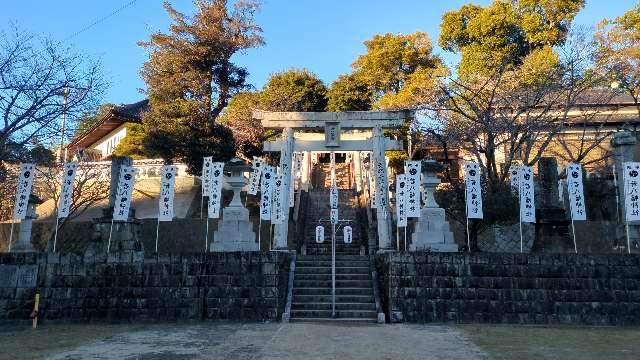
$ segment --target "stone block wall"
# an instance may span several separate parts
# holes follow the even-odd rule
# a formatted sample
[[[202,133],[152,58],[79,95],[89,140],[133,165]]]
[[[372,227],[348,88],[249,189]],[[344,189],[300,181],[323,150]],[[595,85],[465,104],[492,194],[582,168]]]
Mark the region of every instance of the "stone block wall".
[[[527,324],[640,325],[640,256],[634,255],[519,254],[454,254],[398,253],[376,255],[376,264],[380,280],[380,290],[387,316],[394,322],[514,323]]]
[[[144,263],[111,262],[105,259],[86,262],[82,256],[69,254],[0,254],[0,324],[28,320],[31,313],[36,292],[41,293],[40,320],[53,320],[89,321],[94,320],[120,321],[230,319],[258,321],[279,319],[284,309],[290,261],[290,255],[286,253],[247,252],[243,253],[217,253],[163,256],[144,259]]]

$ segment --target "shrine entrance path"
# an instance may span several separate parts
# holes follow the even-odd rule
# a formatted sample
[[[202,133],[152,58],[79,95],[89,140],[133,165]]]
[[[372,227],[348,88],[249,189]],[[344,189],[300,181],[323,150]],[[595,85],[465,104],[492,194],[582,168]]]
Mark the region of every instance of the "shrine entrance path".
[[[300,323],[267,323],[263,324],[222,322],[211,322],[195,324],[135,325],[46,325],[37,330],[0,331],[0,359],[212,359],[272,360],[277,359],[368,359],[488,359],[485,355],[458,330],[448,326],[394,325],[344,325]]]
[[[195,324],[113,325],[92,324],[64,325],[46,325],[36,330],[2,326],[0,330],[0,359],[237,359],[250,360],[301,359],[305,360],[324,359],[497,359],[539,360],[544,359],[579,360],[612,359],[639,359],[640,349],[637,340],[640,333],[639,328],[615,328],[466,325],[461,326],[401,324],[389,325],[369,325],[294,323],[289,324],[267,323],[208,322]]]

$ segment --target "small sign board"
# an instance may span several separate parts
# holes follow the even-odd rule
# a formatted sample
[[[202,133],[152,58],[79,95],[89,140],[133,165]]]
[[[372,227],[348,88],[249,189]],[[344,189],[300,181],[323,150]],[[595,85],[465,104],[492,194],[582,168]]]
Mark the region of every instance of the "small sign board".
[[[324,241],[324,227],[320,225],[317,225],[315,231],[315,237],[316,243],[323,243]]]
[[[344,243],[347,244],[351,244],[352,242],[352,230],[351,226],[345,226],[343,229],[343,233]]]
[[[325,146],[330,147],[340,147],[340,122],[325,122]]]

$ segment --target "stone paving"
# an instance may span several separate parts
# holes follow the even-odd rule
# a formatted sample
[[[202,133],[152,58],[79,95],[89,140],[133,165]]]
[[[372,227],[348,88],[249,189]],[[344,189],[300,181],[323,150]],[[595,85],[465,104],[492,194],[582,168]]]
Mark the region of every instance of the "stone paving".
[[[259,359],[267,360],[286,359],[404,359],[488,359],[487,355],[476,346],[460,331],[452,327],[431,325],[345,325],[294,323],[290,324],[273,323],[259,324],[218,323],[193,325],[155,325],[140,331],[128,332],[103,339],[95,340],[60,352],[48,358],[57,360],[90,359]]]

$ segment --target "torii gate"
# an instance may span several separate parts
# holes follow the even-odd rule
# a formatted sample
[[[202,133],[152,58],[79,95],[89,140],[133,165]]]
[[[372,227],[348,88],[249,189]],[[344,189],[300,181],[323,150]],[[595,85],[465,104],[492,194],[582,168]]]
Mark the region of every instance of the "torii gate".
[[[282,140],[264,143],[264,151],[281,153],[280,160],[280,166],[283,177],[283,199],[288,199],[290,190],[292,159],[293,152],[312,151],[372,151],[373,170],[376,177],[377,223],[379,252],[392,249],[392,242],[390,234],[387,167],[385,161],[385,150],[403,150],[402,143],[396,140],[385,138],[383,134],[383,129],[401,127],[412,115],[410,111],[399,111],[373,112],[363,111],[341,112],[279,112],[253,111],[253,118],[261,121],[262,126],[266,129],[283,129]],[[371,129],[373,137],[363,140],[341,140],[341,129]],[[318,129],[325,129],[325,141],[295,139],[294,134],[295,129],[301,130]],[[288,222],[281,224],[276,224],[274,235],[276,249],[287,249]],[[289,206],[285,206],[285,219],[289,218]]]

